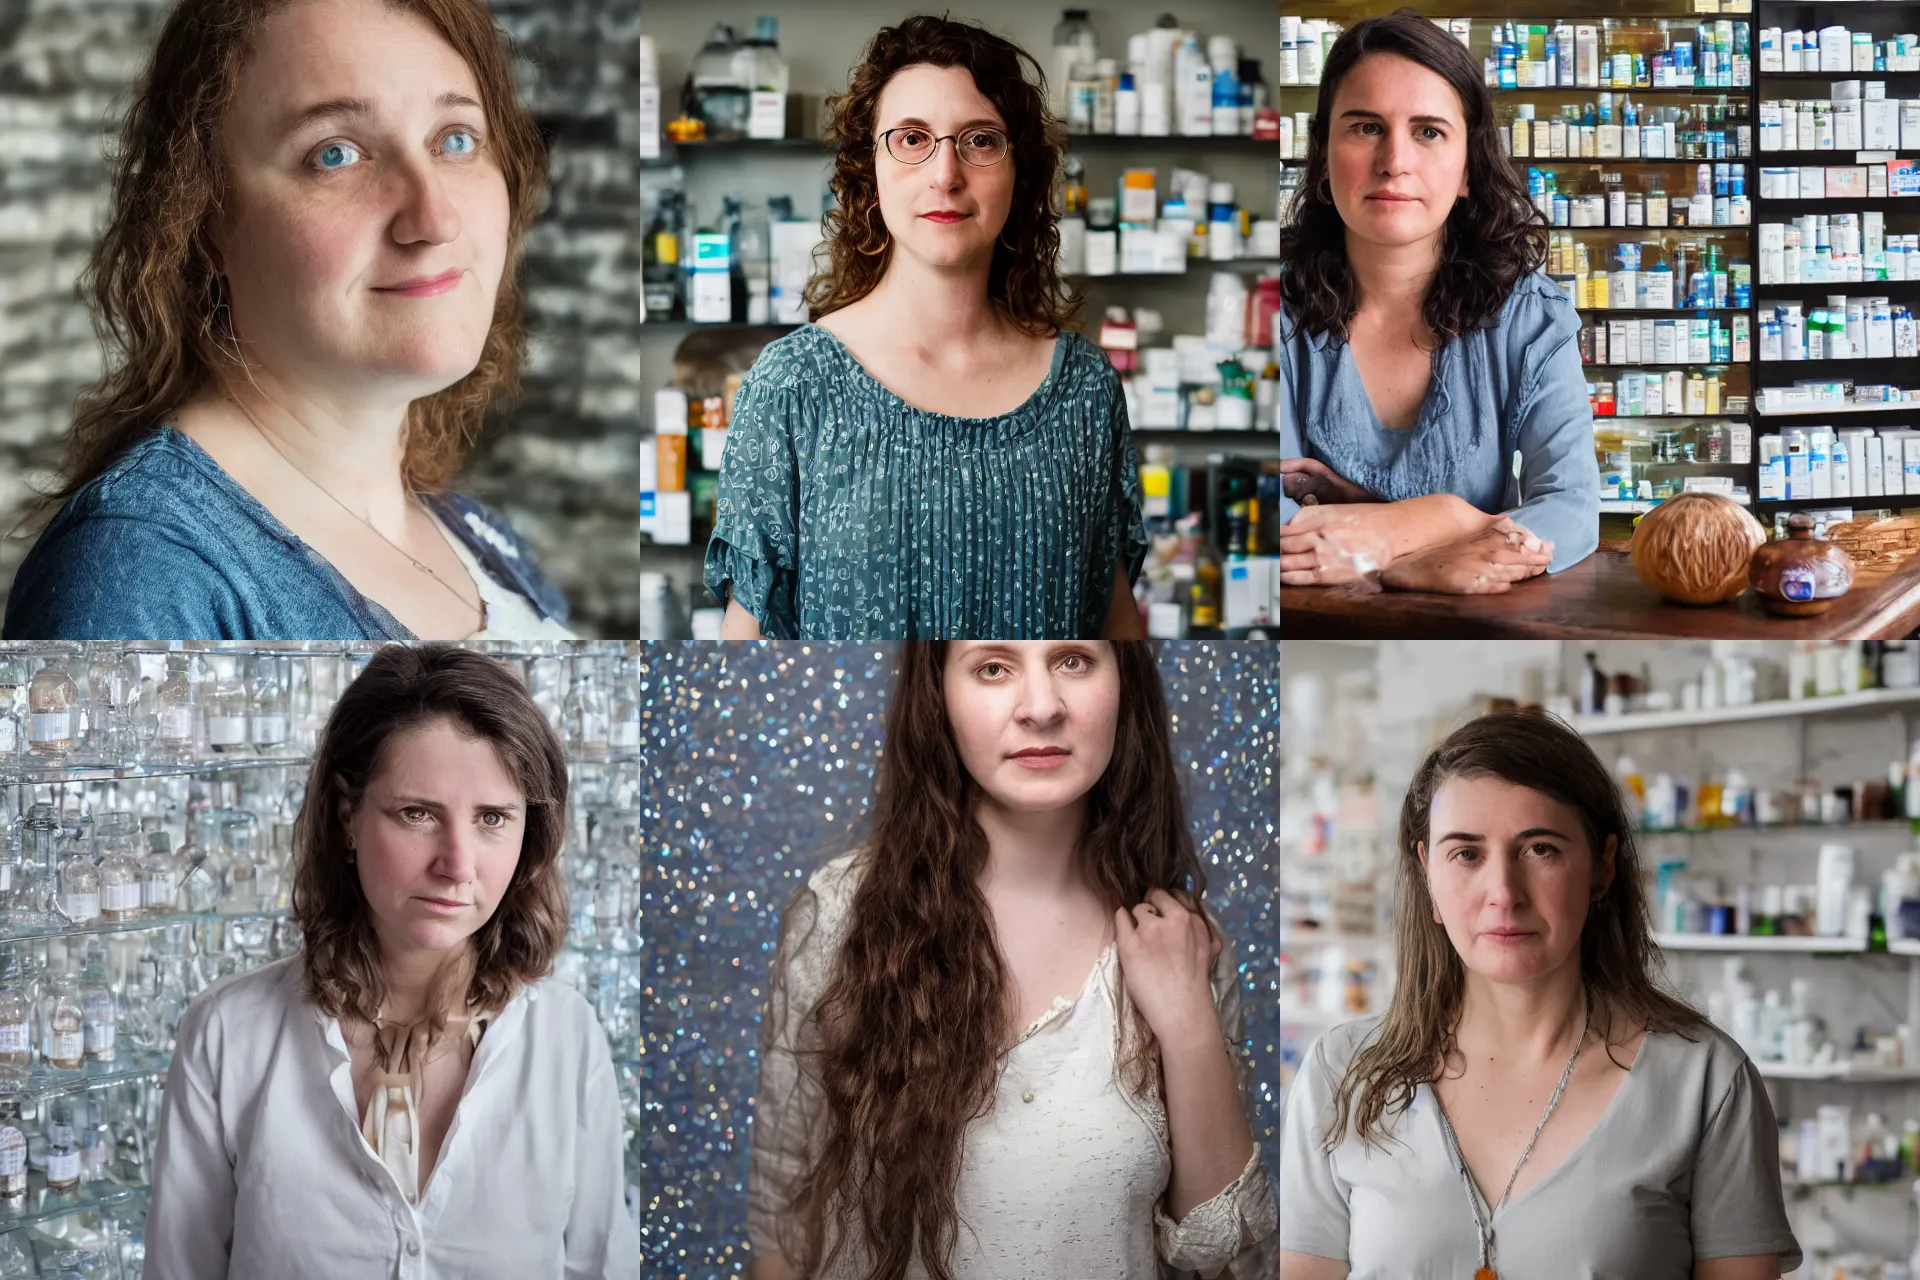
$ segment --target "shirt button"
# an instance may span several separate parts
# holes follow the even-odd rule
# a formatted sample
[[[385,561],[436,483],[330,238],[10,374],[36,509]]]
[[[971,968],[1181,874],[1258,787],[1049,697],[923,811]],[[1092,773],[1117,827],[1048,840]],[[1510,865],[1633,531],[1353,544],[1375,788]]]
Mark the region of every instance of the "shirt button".
[[[1030,1089],[1023,1092],[1022,1097],[1023,1102],[1030,1103],[1034,1100],[1034,1092]]]
[[[412,1239],[408,1239],[406,1243],[406,1252],[411,1256],[416,1256],[420,1253],[420,1248],[417,1240]]]

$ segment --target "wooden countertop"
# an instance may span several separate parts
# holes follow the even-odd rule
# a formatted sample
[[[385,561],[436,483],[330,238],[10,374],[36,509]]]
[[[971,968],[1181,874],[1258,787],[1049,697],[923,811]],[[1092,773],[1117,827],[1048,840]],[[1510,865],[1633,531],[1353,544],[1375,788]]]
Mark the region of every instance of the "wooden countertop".
[[[1349,586],[1281,588],[1281,637],[1286,638],[1637,638],[1892,639],[1905,637],[1920,629],[1920,554],[1889,572],[1858,572],[1853,589],[1823,615],[1791,619],[1767,613],[1755,591],[1748,590],[1727,605],[1691,607],[1663,601],[1640,581],[1622,544],[1603,544],[1593,557],[1561,573],[1533,578],[1502,594],[1471,596],[1389,591],[1365,594]]]

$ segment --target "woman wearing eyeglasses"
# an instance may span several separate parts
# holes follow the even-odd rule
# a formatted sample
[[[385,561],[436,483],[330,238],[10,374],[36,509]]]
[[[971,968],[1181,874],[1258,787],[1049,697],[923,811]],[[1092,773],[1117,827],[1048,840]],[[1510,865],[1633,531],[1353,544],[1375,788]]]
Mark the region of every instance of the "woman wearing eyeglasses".
[[[1046,112],[1038,64],[1017,46],[974,25],[921,16],[879,31],[830,111],[839,151],[831,183],[840,206],[826,213],[831,268],[808,285],[810,325],[768,345],[744,379],[735,402],[704,579],[726,608],[725,638],[1128,638],[1144,634],[1130,588],[1146,550],[1137,464],[1119,378],[1099,349],[1072,328],[1080,306],[1057,276],[1058,234],[1050,197],[1064,137]]]

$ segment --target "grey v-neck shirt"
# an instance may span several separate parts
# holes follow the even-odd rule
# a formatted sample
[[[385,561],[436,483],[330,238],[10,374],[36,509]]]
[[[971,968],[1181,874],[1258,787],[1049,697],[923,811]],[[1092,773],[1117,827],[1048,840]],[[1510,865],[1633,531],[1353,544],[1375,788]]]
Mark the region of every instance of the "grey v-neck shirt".
[[[1690,1280],[1695,1259],[1777,1253],[1782,1274],[1797,1269],[1803,1257],[1786,1220],[1776,1122],[1760,1075],[1735,1042],[1709,1026],[1688,1035],[1650,1033],[1600,1121],[1567,1159],[1504,1206],[1494,1220],[1497,1271],[1502,1280]],[[1314,1043],[1295,1078],[1283,1112],[1280,1193],[1280,1248],[1350,1262],[1349,1280],[1465,1280],[1478,1264],[1478,1238],[1462,1181],[1450,1154],[1431,1086],[1422,1084],[1409,1110],[1386,1115],[1387,1146],[1367,1148],[1349,1131],[1329,1156],[1321,1147],[1341,1078],[1353,1055],[1385,1018],[1378,1015],[1333,1027]]]

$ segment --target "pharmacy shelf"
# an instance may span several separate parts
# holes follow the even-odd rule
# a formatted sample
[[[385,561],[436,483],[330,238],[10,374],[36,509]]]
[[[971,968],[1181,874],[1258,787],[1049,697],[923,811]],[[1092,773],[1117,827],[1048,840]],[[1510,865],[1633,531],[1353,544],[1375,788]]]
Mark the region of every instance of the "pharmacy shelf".
[[[1575,310],[1584,315],[1631,317],[1646,316],[1688,316],[1711,313],[1748,314],[1751,309],[1744,307],[1720,306],[1700,306],[1687,308],[1580,307]]]
[[[1345,933],[1329,930],[1307,930],[1296,929],[1283,932],[1280,941],[1282,950],[1309,947],[1343,946],[1357,948],[1375,948],[1389,944],[1392,939],[1382,934],[1361,934]]]
[[[1802,954],[1813,953],[1864,953],[1867,949],[1866,940],[1836,937],[1725,935],[1657,932],[1654,936],[1655,943],[1664,950]]]
[[[1812,417],[1822,417],[1840,414],[1852,414],[1902,412],[1920,414],[1920,402],[1910,401],[1890,401],[1867,404],[1832,404],[1802,409],[1779,411],[1758,410],[1757,416],[1763,418]]]
[[[1625,166],[1683,166],[1693,168],[1703,164],[1736,163],[1744,167],[1750,156],[1726,156],[1715,158],[1688,159],[1667,157],[1642,158],[1608,157],[1525,156],[1509,155],[1508,159],[1517,165],[1534,166],[1561,166],[1566,165],[1604,169],[1617,168]],[[1592,228],[1553,227],[1554,230],[1587,230]],[[1634,230],[1667,230],[1675,228],[1657,228],[1633,227]],[[1695,228],[1687,227],[1678,229],[1691,230]]]
[[[1754,1064],[1765,1078],[1786,1080],[1823,1081],[1842,1083],[1895,1083],[1920,1082],[1920,1066],[1879,1066],[1849,1062],[1808,1065],[1793,1065],[1781,1062],[1759,1061]]]
[[[1629,499],[1601,499],[1599,506],[1601,514],[1644,514],[1651,511],[1662,502],[1670,499],[1651,500]],[[1740,506],[1752,506],[1749,494],[1734,494],[1730,498]],[[1697,463],[1692,465],[1699,467],[1725,467],[1740,465],[1721,463]],[[1662,463],[1657,465],[1663,467],[1684,467],[1691,464],[1680,463],[1676,464]]]
[[[1909,957],[1920,957],[1920,940],[1914,939],[1890,939],[1888,943],[1888,953]]]
[[[1723,834],[1748,835],[1752,834],[1862,832],[1882,831],[1886,832],[1920,834],[1920,825],[1913,820],[1900,818],[1839,823],[1802,822],[1765,824],[1725,824],[1702,826],[1639,829],[1637,835],[1642,838],[1672,836],[1688,837]]]
[[[1768,701],[1742,706],[1709,709],[1630,713],[1613,716],[1575,716],[1570,723],[1578,732],[1588,737],[1634,732],[1688,728],[1854,711],[1868,711],[1920,702],[1920,689],[1869,690],[1845,695]]]
[[[0,1097],[25,1098],[41,1098],[84,1091],[105,1086],[165,1075],[169,1065],[169,1054],[137,1050],[123,1034],[116,1041],[115,1059],[111,1062],[86,1061],[82,1071],[58,1071],[39,1064],[33,1065],[24,1088],[0,1091]]]
[[[148,1189],[142,1184],[124,1184],[112,1181],[82,1182],[73,1192],[57,1193],[47,1189],[43,1172],[30,1171],[25,1207],[17,1211],[0,1210],[0,1233],[92,1209],[98,1209],[125,1202],[144,1194]]]
[[[112,922],[98,919],[82,925],[55,924],[51,926],[0,930],[0,945],[99,935],[120,934],[155,930],[177,925],[206,924],[221,922],[269,922],[291,919],[288,911],[240,913],[175,913],[145,917],[130,921]]]
[[[214,756],[189,762],[124,765],[75,763],[62,766],[26,766],[12,773],[0,768],[0,781],[18,781],[33,785],[56,785],[68,783],[190,776],[280,768],[308,768],[312,758],[304,756],[248,756]]]

